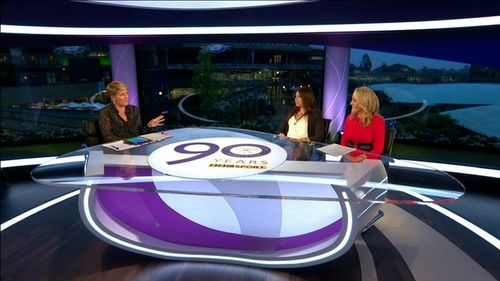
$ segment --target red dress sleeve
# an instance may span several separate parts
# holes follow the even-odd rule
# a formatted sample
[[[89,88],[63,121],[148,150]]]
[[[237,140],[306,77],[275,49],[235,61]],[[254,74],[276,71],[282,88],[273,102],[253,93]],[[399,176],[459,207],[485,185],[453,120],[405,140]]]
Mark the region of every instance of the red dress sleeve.
[[[350,115],[348,115],[344,123],[343,134],[341,138],[341,145],[344,146],[348,146],[348,135],[345,135],[347,134],[345,133],[350,131],[350,124],[352,121],[350,117]]]
[[[379,115],[374,115],[372,124],[373,126],[373,139],[372,150],[368,151],[373,154],[375,155],[373,155],[367,154],[367,158],[370,159],[380,159],[380,154],[381,156],[384,148],[385,136],[385,121],[383,117]]]

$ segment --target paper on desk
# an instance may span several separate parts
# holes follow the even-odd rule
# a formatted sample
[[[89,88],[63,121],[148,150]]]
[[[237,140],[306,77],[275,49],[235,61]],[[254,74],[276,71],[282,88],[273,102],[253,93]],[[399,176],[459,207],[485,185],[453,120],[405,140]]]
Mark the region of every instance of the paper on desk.
[[[156,132],[158,133],[153,133],[141,135],[141,137],[146,138],[153,141],[159,141],[167,138],[171,138],[172,136],[165,132]]]
[[[335,156],[341,156],[346,154],[350,152],[355,150],[355,148],[348,147],[336,144],[332,144],[316,149],[326,154],[332,155]]]
[[[142,145],[133,145],[124,143],[123,139],[115,142],[107,143],[103,144],[102,146],[110,148],[117,151],[120,151],[136,147],[140,146]]]

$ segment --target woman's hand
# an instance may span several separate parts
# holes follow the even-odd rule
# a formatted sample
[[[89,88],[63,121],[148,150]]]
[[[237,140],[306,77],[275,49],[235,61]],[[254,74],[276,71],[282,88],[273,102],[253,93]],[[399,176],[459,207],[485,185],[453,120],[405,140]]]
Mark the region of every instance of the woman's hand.
[[[366,159],[367,159],[367,158],[366,154],[362,153],[364,154],[360,154],[357,156],[352,156],[349,154],[346,155],[347,159],[351,162],[355,163],[359,163]]]
[[[149,121],[147,125],[147,126],[151,128],[156,127],[162,125],[163,125],[164,120],[164,116],[162,115],[160,115],[155,118]]]
[[[291,141],[296,142],[301,142],[308,143],[310,142],[309,138],[287,138]]]

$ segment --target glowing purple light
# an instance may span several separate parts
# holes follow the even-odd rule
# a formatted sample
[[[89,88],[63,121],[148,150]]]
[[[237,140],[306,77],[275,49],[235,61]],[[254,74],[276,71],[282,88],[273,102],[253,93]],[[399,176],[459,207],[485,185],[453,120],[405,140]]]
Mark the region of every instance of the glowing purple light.
[[[340,131],[343,129],[344,119],[346,112],[347,93],[350,56],[350,49],[340,47],[326,46],[325,55],[324,85],[323,104],[323,117],[332,120],[330,127],[330,132]]]
[[[117,45],[109,45],[112,65],[112,72],[113,80],[118,80],[128,84],[129,104],[139,106],[138,96],[137,77],[136,73],[135,52],[133,44],[121,44]]]

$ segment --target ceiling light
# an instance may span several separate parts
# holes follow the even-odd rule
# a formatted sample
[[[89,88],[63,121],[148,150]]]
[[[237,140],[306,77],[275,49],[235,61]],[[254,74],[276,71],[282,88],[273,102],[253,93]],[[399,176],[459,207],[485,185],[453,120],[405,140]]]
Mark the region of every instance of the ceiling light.
[[[260,7],[278,5],[296,4],[297,3],[310,2],[312,1],[300,0],[292,0],[270,1],[120,1],[98,0],[89,0],[87,1],[78,1],[85,3],[118,6],[132,8],[159,9],[184,10],[207,10],[222,9],[245,8]]]
[[[405,22],[373,23],[349,24],[300,25],[249,26],[221,26],[205,27],[201,26],[191,27],[109,27],[95,28],[73,27],[35,26],[11,25],[0,25],[1,33],[20,34],[57,35],[78,35],[101,36],[126,36],[149,35],[213,35],[236,34],[306,34],[329,33],[369,32],[390,31],[429,30],[443,29],[462,28],[488,26],[496,26],[500,25],[500,16],[442,20]]]

